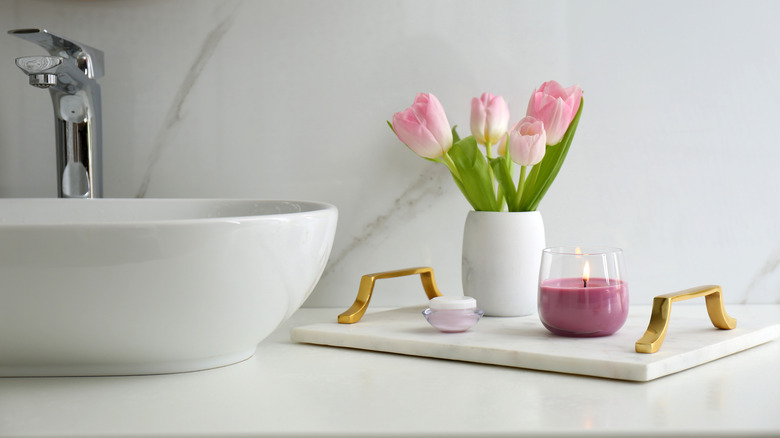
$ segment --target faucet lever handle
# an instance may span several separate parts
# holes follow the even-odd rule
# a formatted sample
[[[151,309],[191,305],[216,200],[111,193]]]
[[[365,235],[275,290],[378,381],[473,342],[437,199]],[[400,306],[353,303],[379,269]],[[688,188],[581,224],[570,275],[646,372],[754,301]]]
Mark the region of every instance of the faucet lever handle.
[[[21,38],[36,44],[48,51],[50,55],[63,58],[70,58],[83,73],[89,78],[94,79],[104,76],[103,56],[103,52],[87,45],[55,35],[45,29],[31,28],[24,29],[16,29],[8,31],[8,34]]]
[[[63,58],[56,56],[32,56],[16,58],[16,65],[28,75],[30,85],[40,88],[46,88],[57,85],[58,80],[56,74],[51,71],[62,63]]]
[[[15,63],[19,68],[29,75],[43,73],[45,73],[62,63],[62,58],[58,56],[30,56],[24,57],[16,58]]]

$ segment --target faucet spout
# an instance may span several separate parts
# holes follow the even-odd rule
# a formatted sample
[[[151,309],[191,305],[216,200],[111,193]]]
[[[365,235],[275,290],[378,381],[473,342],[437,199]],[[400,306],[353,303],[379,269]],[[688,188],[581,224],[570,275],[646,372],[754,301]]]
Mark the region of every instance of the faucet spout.
[[[64,58],[71,58],[78,67],[85,75],[91,79],[98,79],[104,75],[104,56],[103,52],[90,46],[52,34],[45,29],[31,28],[17,29],[8,31],[9,34],[26,40],[38,45],[46,50],[53,56],[60,56]]]
[[[96,79],[104,75],[103,52],[89,46],[57,36],[44,29],[16,29],[7,33],[35,43],[48,51],[51,56],[28,56],[15,59],[17,66],[27,74],[31,85],[40,88],[48,88],[52,99],[55,118],[58,196],[66,198],[100,198],[103,192],[102,175],[102,153],[101,92]]]

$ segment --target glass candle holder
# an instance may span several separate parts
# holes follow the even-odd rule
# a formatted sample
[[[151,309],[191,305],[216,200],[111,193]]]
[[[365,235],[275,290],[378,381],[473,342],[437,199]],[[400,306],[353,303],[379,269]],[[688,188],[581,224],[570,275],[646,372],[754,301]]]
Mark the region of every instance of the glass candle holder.
[[[628,286],[624,276],[622,250],[618,248],[584,248],[557,247],[544,249],[542,253],[539,284],[538,310],[541,321],[548,330],[556,335],[578,337],[593,337],[611,335],[620,329],[627,319],[629,302]]]

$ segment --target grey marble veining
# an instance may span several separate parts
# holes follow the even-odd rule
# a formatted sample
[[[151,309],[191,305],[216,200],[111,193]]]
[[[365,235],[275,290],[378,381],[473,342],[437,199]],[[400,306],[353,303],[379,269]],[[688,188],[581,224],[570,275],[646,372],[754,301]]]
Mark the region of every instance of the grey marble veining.
[[[752,279],[746,290],[742,303],[746,303],[768,301],[772,299],[771,293],[775,293],[775,303],[780,303],[780,295],[776,295],[780,289],[780,259],[780,247],[770,255]]]
[[[329,260],[328,265],[323,276],[331,274],[342,261],[350,256],[355,250],[363,245],[373,236],[387,230],[387,228],[396,225],[405,218],[413,217],[424,212],[430,208],[430,204],[426,202],[441,195],[443,191],[442,184],[447,183],[447,179],[452,178],[444,166],[430,165],[425,169],[427,170],[410,183],[401,195],[397,198],[384,210],[363,226],[360,232],[352,236],[350,242],[340,248],[335,249]]]
[[[206,36],[197,55],[180,84],[174,99],[170,105],[164,122],[155,138],[154,145],[136,197],[141,198],[145,197],[161,155],[170,143],[171,138],[182,121],[182,108],[201,75],[204,68],[209,61],[225,35],[231,28],[239,9],[240,3],[234,5],[227,17],[218,23]]]

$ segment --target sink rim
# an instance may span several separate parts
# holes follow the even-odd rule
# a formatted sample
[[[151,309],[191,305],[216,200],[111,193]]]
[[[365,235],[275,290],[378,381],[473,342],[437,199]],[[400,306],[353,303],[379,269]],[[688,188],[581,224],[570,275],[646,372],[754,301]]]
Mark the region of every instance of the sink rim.
[[[240,222],[325,213],[339,210],[330,203],[319,201],[284,199],[226,198],[107,198],[85,199],[37,198],[2,198],[0,202],[0,229],[35,228],[106,227],[126,227],[155,225],[160,226],[203,224],[222,222]],[[221,214],[217,213],[210,215],[203,213],[187,217],[176,216],[175,211],[165,212],[172,217],[166,218],[113,219],[99,218],[94,219],[86,217],[60,222],[56,219],[31,222],[26,222],[19,220],[7,219],[5,209],[12,204],[19,204],[18,208],[23,208],[25,204],[35,204],[68,205],[69,209],[77,205],[88,205],[95,207],[125,204],[129,205],[162,206],[169,204],[189,205],[193,207],[238,207],[242,206],[255,207],[257,211],[240,214]],[[276,205],[299,206],[300,210],[284,211],[260,211],[263,205],[271,206]]]

